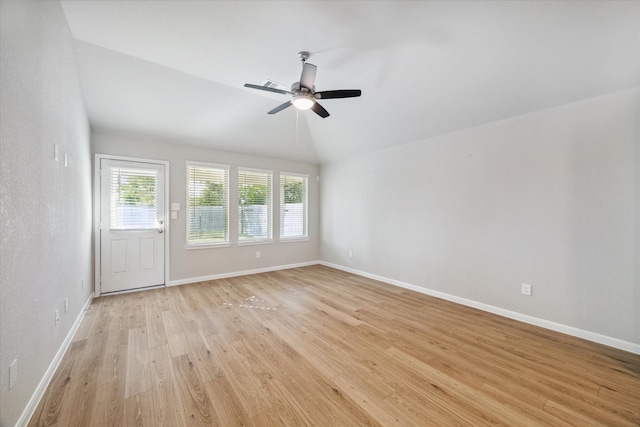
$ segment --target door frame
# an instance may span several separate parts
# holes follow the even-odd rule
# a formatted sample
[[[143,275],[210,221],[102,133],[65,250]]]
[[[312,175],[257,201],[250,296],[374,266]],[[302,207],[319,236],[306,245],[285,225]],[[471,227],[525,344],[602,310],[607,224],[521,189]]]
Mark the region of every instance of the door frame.
[[[93,185],[94,209],[93,221],[94,259],[94,297],[99,297],[101,294],[101,285],[100,281],[101,271],[101,239],[100,226],[101,204],[101,184],[100,167],[102,159],[109,160],[128,161],[163,165],[165,170],[164,173],[164,224],[165,229],[164,234],[164,285],[166,288],[170,275],[170,227],[169,204],[169,188],[170,162],[168,161],[102,154],[96,153],[94,159],[94,181]],[[141,289],[134,290],[118,292],[121,293],[134,292]]]

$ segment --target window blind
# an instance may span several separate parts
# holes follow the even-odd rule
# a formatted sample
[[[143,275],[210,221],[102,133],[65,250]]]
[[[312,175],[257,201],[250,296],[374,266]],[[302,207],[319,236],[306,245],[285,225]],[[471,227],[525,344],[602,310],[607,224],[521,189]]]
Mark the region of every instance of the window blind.
[[[118,167],[110,167],[109,171],[110,177],[110,228],[114,230],[149,229],[157,227],[158,171]]]
[[[259,171],[247,169],[239,169],[238,178],[238,187],[239,209],[238,213],[239,241],[264,240],[268,240],[272,238],[272,228],[271,224],[272,212],[272,173],[268,171]]]
[[[308,176],[304,175],[287,174],[281,173],[280,176],[280,235],[281,239],[287,239],[304,238],[308,237],[307,224],[307,204],[308,182]]]
[[[229,171],[228,166],[191,163],[187,162],[187,244],[225,243],[229,242],[228,223],[228,203]]]

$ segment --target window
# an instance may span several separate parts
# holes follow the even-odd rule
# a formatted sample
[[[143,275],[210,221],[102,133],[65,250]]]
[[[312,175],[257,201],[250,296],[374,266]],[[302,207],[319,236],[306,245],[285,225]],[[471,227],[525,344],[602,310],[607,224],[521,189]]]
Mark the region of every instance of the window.
[[[282,173],[280,176],[280,239],[303,239],[308,237],[307,224],[307,205],[308,183],[308,175],[288,174]]]
[[[192,162],[187,162],[187,245],[204,245],[229,243],[228,210],[229,166],[208,164]]]
[[[272,238],[272,172],[240,168],[238,175],[238,187],[239,209],[238,213],[239,243],[245,242],[268,241]]]
[[[157,227],[157,211],[156,207],[158,183],[158,170],[128,168],[115,166],[109,168],[110,176],[111,222],[109,227],[113,230],[149,229]]]

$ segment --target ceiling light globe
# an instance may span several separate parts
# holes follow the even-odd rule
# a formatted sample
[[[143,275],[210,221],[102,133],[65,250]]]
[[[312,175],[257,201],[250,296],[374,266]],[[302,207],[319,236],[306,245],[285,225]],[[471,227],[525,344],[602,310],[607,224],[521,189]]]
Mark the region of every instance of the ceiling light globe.
[[[301,110],[306,110],[310,109],[313,105],[315,101],[309,96],[303,95],[299,95],[295,97],[294,98],[292,102],[295,107]]]

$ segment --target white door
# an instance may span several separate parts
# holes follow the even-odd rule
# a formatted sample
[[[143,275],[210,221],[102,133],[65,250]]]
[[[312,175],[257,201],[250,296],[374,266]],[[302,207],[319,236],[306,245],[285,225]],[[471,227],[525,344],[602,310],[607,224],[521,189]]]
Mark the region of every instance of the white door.
[[[164,165],[162,164],[106,159],[102,158],[100,164],[100,293],[116,292],[165,284],[165,271],[164,260],[165,236]]]

